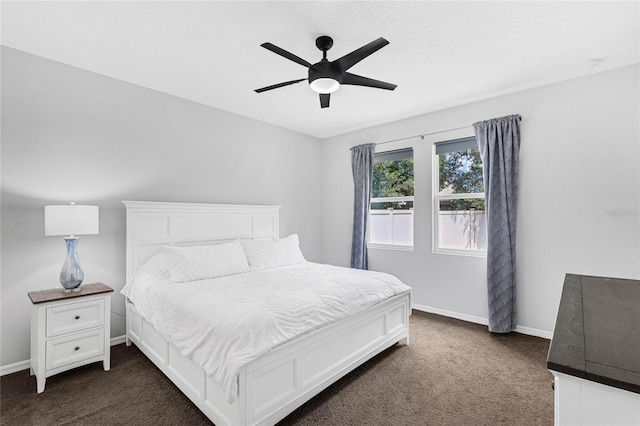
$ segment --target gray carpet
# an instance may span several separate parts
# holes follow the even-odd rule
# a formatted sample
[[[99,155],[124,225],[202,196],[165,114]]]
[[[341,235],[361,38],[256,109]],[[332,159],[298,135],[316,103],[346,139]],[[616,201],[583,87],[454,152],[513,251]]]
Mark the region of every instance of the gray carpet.
[[[493,335],[483,326],[444,317],[414,311],[410,324],[411,346],[396,345],[343,378],[283,420],[281,425],[553,425],[553,392],[551,388],[552,377],[545,366],[549,340],[513,333],[506,335]],[[105,373],[100,362],[48,378],[45,393],[37,395],[35,378],[29,376],[28,370],[0,377],[0,425],[211,425],[205,416],[134,346],[128,348],[123,344],[112,347],[111,371]]]

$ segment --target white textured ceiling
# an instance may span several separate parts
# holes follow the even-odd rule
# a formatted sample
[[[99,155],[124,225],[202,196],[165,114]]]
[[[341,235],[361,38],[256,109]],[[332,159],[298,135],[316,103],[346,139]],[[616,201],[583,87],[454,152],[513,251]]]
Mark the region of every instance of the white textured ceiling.
[[[427,1],[415,2],[324,1],[316,2],[209,2],[205,1],[105,2],[79,1],[67,2],[1,2],[1,44],[30,53],[321,138],[561,80],[639,62],[639,1],[569,2],[550,1],[456,2]],[[318,97],[305,82],[259,94],[253,89],[307,76],[307,69],[259,46],[268,41],[315,64],[322,56],[315,46],[315,37],[329,34],[335,42],[327,57],[333,60],[381,36],[391,43],[353,67],[350,72],[399,85],[395,92],[345,85],[332,95],[330,108],[321,110]],[[596,69],[586,65],[589,59],[604,59]]]

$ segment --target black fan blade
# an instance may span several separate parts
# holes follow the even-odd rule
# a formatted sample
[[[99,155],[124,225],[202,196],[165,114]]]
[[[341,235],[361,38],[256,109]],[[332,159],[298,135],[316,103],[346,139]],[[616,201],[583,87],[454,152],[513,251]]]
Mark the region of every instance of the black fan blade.
[[[321,108],[328,108],[330,103],[330,94],[320,94],[319,96],[320,98]]]
[[[373,53],[390,43],[384,38],[379,38],[356,50],[332,62],[337,64],[342,72],[346,71],[354,65]]]
[[[370,87],[383,89],[390,90],[394,90],[397,86],[397,85],[385,82],[364,77],[346,72],[342,76],[342,84],[347,85],[354,85]]]
[[[281,83],[265,87],[258,89],[255,90],[256,93],[262,93],[262,92],[282,87],[294,84],[303,81],[308,80],[306,79],[297,79],[299,80],[294,80]]]
[[[290,60],[306,67],[311,67],[312,64],[297,56],[289,52],[270,43],[262,43],[261,46],[273,52]]]

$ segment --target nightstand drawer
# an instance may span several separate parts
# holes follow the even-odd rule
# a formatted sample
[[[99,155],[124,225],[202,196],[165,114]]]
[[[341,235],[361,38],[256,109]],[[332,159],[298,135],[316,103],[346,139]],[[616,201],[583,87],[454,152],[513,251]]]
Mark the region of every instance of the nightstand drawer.
[[[87,329],[104,325],[104,299],[100,299],[80,302],[51,307],[47,308],[46,317],[46,337],[52,337],[62,335],[68,333]]]
[[[104,353],[104,328],[97,329],[46,341],[46,371],[101,355]]]

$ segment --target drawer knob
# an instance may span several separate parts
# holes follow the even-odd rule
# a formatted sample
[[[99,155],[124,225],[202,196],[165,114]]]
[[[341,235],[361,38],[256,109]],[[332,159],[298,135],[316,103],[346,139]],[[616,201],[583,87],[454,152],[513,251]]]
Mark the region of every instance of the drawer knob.
[[[78,349],[79,351],[79,346],[77,346],[73,349],[77,351]]]
[[[77,320],[81,317],[78,315],[76,315],[75,318]]]

